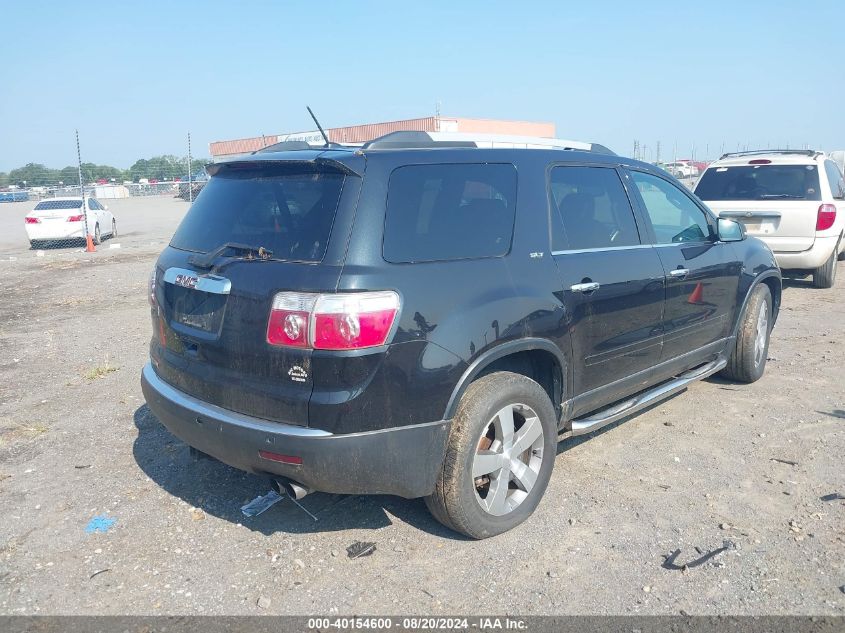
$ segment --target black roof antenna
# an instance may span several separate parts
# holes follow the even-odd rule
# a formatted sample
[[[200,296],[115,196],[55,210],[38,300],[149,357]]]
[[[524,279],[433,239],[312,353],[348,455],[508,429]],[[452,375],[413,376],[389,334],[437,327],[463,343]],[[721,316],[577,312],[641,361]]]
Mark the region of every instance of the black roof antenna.
[[[331,145],[329,139],[326,134],[313,112],[309,106],[306,106],[307,110],[317,126],[325,142],[325,147],[329,147]]]

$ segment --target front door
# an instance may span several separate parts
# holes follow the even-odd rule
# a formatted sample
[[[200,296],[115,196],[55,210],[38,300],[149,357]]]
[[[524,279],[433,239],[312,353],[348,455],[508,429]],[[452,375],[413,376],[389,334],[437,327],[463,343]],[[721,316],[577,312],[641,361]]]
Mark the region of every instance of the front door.
[[[595,400],[606,401],[615,384],[660,362],[664,297],[664,271],[655,248],[642,243],[631,204],[619,174],[612,166],[553,166],[550,176],[550,192],[552,211],[552,250],[561,281],[560,298],[564,304],[572,348],[574,393],[579,402],[575,409],[588,409]]]
[[[718,241],[715,219],[682,188],[663,178],[649,173],[631,170],[629,174],[639,195],[644,214],[651,224],[652,238],[666,274],[666,306],[664,320],[664,342],[662,360],[667,361],[688,353],[695,354],[697,350],[711,352],[707,345],[716,346],[731,333],[731,326],[735,319],[738,286],[742,264],[733,245]]]

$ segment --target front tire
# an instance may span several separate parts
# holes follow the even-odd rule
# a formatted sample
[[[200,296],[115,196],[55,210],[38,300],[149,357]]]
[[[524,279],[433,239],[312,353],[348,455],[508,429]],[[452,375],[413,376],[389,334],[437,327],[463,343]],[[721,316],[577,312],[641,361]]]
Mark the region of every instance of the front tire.
[[[110,238],[112,239],[117,237],[118,236],[116,226],[116,220],[112,219],[112,228]]]
[[[100,245],[102,241],[102,238],[99,225],[100,224],[96,224],[93,239],[93,243],[96,245]]]
[[[772,295],[766,283],[759,283],[751,293],[740,323],[731,356],[725,369],[721,372],[723,376],[739,382],[750,383],[760,380],[765,370],[771,330],[772,312]]]
[[[554,408],[548,396],[538,383],[522,375],[509,372],[496,372],[482,377],[472,383],[461,398],[457,413],[452,423],[445,459],[433,494],[425,499],[427,506],[435,518],[449,528],[475,539],[487,538],[512,529],[528,518],[536,508],[549,482],[556,454],[557,438],[557,421]]]

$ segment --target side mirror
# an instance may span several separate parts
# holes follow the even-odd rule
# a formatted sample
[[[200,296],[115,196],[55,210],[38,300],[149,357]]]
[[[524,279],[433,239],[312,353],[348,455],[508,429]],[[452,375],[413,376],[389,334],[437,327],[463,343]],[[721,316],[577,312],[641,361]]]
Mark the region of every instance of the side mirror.
[[[724,218],[718,218],[718,228],[719,240],[723,242],[734,242],[746,239],[746,231],[744,225],[735,220]]]

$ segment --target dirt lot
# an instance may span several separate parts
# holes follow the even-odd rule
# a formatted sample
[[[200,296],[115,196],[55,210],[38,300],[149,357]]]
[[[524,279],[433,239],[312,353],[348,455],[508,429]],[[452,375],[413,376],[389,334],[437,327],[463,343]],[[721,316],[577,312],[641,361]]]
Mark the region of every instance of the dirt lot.
[[[821,501],[820,496],[845,492],[845,263],[836,289],[822,292],[798,281],[788,284],[764,379],[749,387],[711,379],[644,413],[586,439],[561,443],[549,491],[532,520],[510,533],[482,542],[465,541],[434,523],[419,500],[314,494],[303,501],[317,522],[286,499],[252,520],[238,510],[243,503],[268,491],[267,482],[211,461],[193,462],[186,446],[168,434],[146,409],[138,385],[150,331],[145,287],[155,256],[187,206],[179,201],[132,201],[111,205],[122,227],[121,248],[92,254],[53,249],[40,258],[13,238],[0,245],[0,595],[0,613],[131,614],[381,613],[666,614],[845,614],[845,500]],[[678,564],[725,545],[729,548],[701,566],[684,571],[664,569],[664,559],[679,548]],[[349,561],[344,549],[358,539],[378,544],[373,556]],[[2,227],[14,209],[0,205]]]

